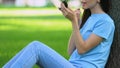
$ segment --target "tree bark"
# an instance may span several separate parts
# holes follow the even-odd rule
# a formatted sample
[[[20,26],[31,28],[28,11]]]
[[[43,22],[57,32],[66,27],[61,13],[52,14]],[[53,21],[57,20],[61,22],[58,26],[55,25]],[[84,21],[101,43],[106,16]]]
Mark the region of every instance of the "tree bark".
[[[115,30],[115,34],[113,43],[111,48],[111,52],[107,63],[106,66],[106,68],[120,68],[120,51],[119,53],[120,49],[120,5],[119,7],[120,3],[120,0],[110,0],[112,1],[112,5],[110,11],[110,15],[113,19],[115,23],[115,28],[116,26]]]

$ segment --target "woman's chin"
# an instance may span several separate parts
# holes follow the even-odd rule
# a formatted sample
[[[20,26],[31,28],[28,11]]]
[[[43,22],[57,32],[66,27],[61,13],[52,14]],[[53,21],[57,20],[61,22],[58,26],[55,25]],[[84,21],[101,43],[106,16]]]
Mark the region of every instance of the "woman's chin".
[[[81,8],[85,10],[85,9],[89,9],[88,8],[84,7]]]

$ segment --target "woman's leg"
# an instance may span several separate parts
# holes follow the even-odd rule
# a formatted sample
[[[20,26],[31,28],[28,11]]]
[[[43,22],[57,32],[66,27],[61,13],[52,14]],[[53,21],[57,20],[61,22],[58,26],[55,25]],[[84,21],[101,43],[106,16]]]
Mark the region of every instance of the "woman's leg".
[[[14,57],[13,56],[13,60],[12,58],[11,61],[6,64],[3,68],[32,68],[34,65],[35,64],[37,63],[40,67],[47,68],[75,68],[71,63],[57,53],[53,50],[44,44],[37,41],[35,41],[31,43],[19,53]]]
[[[19,52],[19,53],[14,56],[15,57],[11,59],[4,67],[5,68],[9,68],[19,57],[23,52],[25,48],[23,49]]]
[[[32,68],[32,66],[36,63],[37,59],[37,54],[35,53],[36,51],[36,47],[33,43],[35,42],[30,43],[27,47],[26,47],[22,50],[14,57],[6,64],[5,64],[3,68]],[[30,65],[25,65],[28,64]]]

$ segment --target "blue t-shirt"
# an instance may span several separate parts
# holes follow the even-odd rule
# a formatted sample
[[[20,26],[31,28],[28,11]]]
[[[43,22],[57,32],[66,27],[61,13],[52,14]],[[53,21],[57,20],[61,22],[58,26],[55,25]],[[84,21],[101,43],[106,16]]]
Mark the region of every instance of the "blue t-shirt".
[[[103,41],[98,45],[90,50],[84,54],[78,54],[77,49],[74,51],[70,57],[69,61],[77,68],[80,68],[82,65],[82,68],[104,68],[104,67],[106,63],[110,52],[110,48],[113,40],[114,32],[115,28],[113,20],[110,17],[110,16],[104,13],[105,14],[92,14],[88,19],[84,25],[80,30],[80,32],[82,36],[82,37],[84,40],[88,39],[91,34],[94,34],[98,36],[103,38]]]

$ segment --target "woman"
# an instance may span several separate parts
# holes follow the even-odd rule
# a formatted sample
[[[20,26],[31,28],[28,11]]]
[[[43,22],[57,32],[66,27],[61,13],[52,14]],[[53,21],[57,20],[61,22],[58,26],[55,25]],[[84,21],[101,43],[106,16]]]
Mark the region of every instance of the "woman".
[[[109,1],[111,0],[81,0],[82,6],[84,10],[82,21],[80,21],[81,19],[78,14],[80,14],[79,10],[74,11],[69,8],[66,8],[62,2],[61,7],[61,9],[60,9],[65,17],[71,21],[72,27],[73,28],[69,42],[68,48],[68,52],[70,55],[70,57],[69,62],[53,50],[42,43],[37,41],[35,41],[31,43],[21,51],[12,59],[2,68],[31,68],[34,64],[38,64],[40,67],[47,68],[104,68],[108,58],[110,50],[111,45],[113,40],[114,32],[115,28],[113,23],[114,23],[107,13],[108,13],[109,9]],[[79,25],[78,23],[79,21]]]

